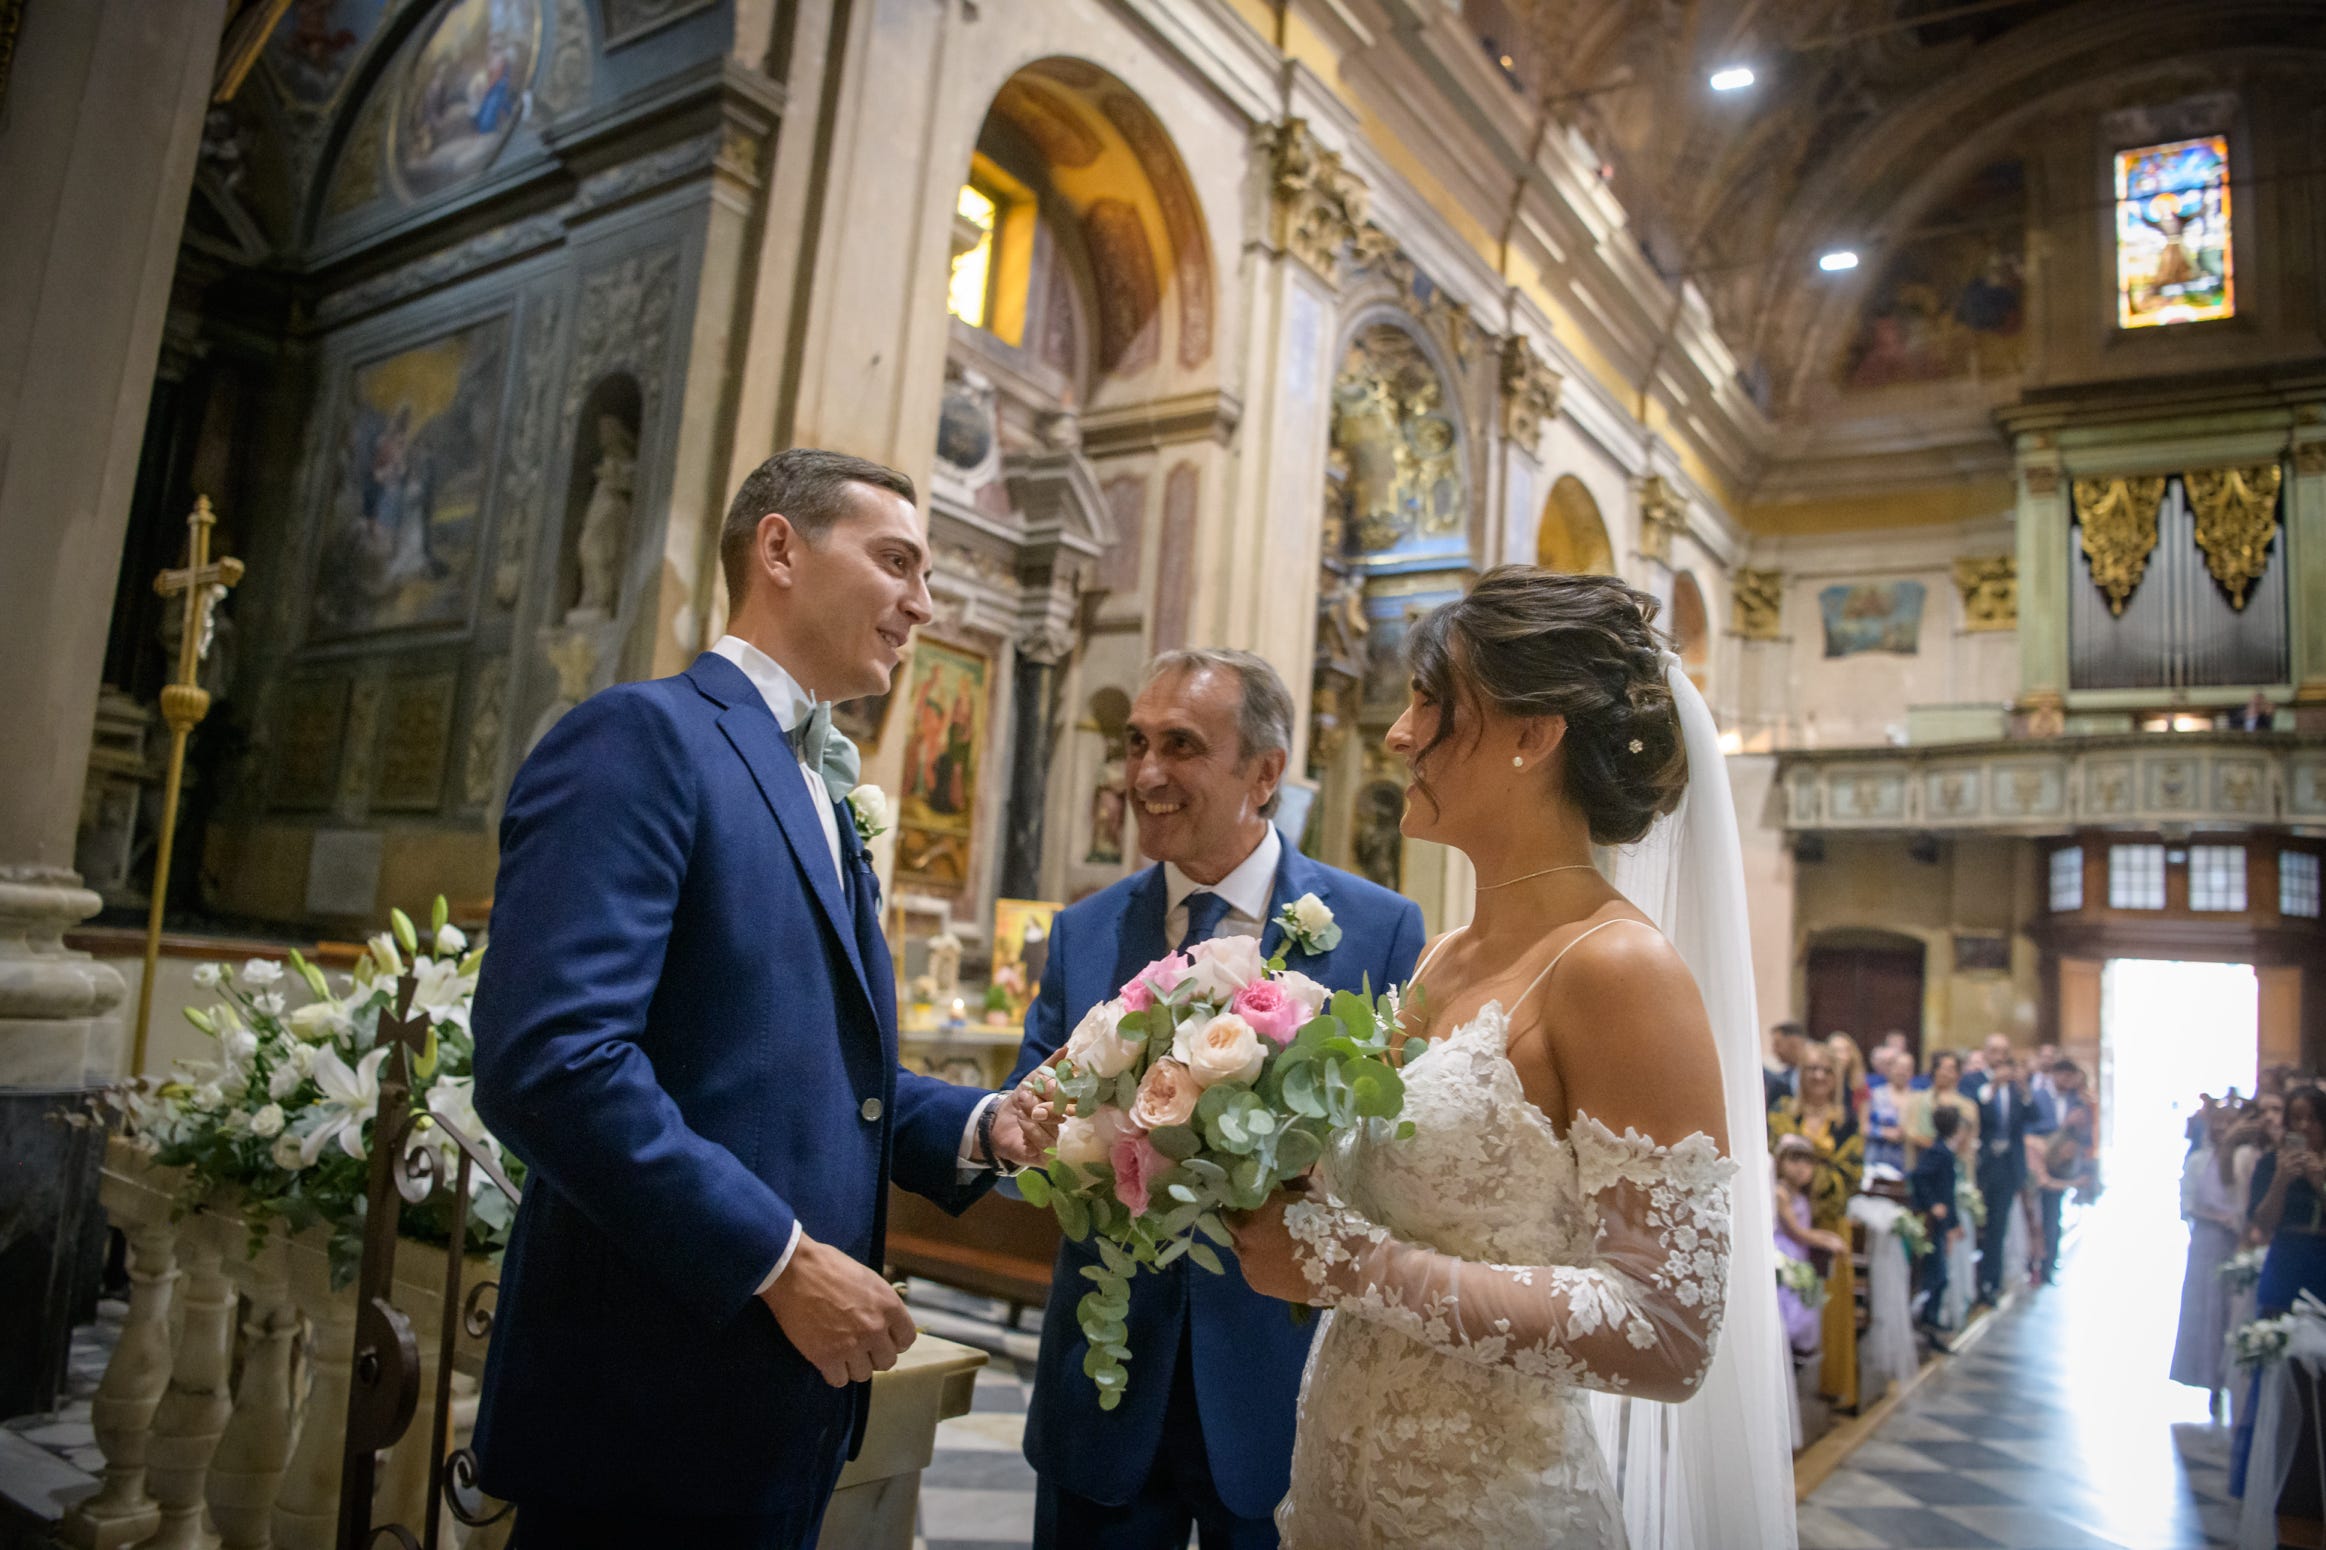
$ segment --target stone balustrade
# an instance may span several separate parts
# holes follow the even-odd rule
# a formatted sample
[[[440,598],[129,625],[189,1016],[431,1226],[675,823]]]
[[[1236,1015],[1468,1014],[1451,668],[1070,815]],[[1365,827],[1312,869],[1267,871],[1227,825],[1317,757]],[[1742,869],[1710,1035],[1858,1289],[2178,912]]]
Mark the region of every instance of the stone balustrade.
[[[1957,831],[2061,833],[2081,827],[2154,828],[2171,825],[2326,827],[2326,736],[2216,732],[2056,738],[1875,748],[1807,750],[1780,754],[1778,781],[1787,831]]]
[[[357,1306],[355,1286],[331,1287],[325,1228],[288,1236],[278,1228],[253,1246],[248,1226],[228,1207],[176,1215],[179,1178],[117,1140],[108,1148],[100,1195],[112,1223],[126,1234],[131,1294],[123,1329],[93,1403],[93,1425],[106,1465],[99,1489],[67,1515],[56,1531],[64,1544],[98,1550],[135,1545],[160,1550],[329,1550],[334,1544]],[[930,1460],[937,1422],[967,1412],[980,1352],[924,1335],[895,1370],[876,1379],[867,1444],[842,1477],[823,1543],[907,1550],[912,1542],[920,1471]],[[421,1355],[422,1410],[381,1464],[374,1520],[418,1528],[425,1510],[433,1400],[446,1265],[442,1248],[407,1240],[398,1247],[394,1302],[410,1318]],[[456,1350],[450,1437],[454,1448],[468,1444],[485,1344],[463,1332]],[[471,1550],[500,1550],[513,1520],[471,1530],[444,1514],[439,1543]],[[462,1283],[495,1278],[489,1261],[471,1259]]]

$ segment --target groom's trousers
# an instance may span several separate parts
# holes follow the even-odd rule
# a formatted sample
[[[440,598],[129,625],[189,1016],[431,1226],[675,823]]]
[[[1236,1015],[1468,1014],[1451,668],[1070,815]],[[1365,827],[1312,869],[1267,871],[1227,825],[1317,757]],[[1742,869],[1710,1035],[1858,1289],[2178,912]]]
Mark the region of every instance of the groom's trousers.
[[[687,1550],[814,1550],[825,1511],[845,1460],[834,1458],[822,1490],[805,1494],[785,1511],[767,1514],[711,1516],[647,1509],[540,1502],[519,1505],[509,1550],[655,1550],[683,1546]]]
[[[1159,1450],[1145,1485],[1129,1502],[1114,1507],[1060,1489],[1045,1476],[1038,1480],[1034,1550],[1185,1550],[1191,1525],[1197,1532],[1200,1550],[1277,1550],[1278,1537],[1272,1518],[1237,1517],[1222,1502],[1213,1483],[1195,1391],[1191,1322],[1184,1323]],[[932,1521],[925,1525],[930,1538],[944,1538],[945,1525]]]

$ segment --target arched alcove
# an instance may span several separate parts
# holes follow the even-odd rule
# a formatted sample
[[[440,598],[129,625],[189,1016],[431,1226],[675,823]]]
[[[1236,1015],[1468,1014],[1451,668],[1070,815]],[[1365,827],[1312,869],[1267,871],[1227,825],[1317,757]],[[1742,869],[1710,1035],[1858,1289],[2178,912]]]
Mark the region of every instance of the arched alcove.
[[[1684,669],[1700,692],[1708,689],[1711,661],[1711,645],[1708,612],[1701,588],[1691,572],[1682,571],[1675,575],[1670,613],[1666,625]]]
[[[1536,563],[1546,569],[1568,573],[1615,574],[1613,548],[1598,504],[1579,478],[1569,473],[1556,480],[1545,505],[1537,536]]]
[[[592,385],[573,430],[573,452],[561,535],[555,611],[569,624],[599,623],[611,617],[619,606],[622,574],[632,527],[635,472],[644,398],[635,376],[617,371]]]

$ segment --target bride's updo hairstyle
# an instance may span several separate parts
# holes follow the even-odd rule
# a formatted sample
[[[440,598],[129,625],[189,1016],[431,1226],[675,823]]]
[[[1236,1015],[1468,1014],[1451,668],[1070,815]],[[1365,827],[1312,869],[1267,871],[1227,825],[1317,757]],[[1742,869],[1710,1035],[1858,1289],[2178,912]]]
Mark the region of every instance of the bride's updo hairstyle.
[[[1420,767],[1430,754],[1453,739],[1479,706],[1512,718],[1565,717],[1566,730],[1555,764],[1567,798],[1584,813],[1593,843],[1618,846],[1642,839],[1656,817],[1675,808],[1687,784],[1687,765],[1678,719],[1662,660],[1666,642],[1652,624],[1660,606],[1654,597],[1613,578],[1506,565],[1487,572],[1466,597],[1433,610],[1410,631],[1405,652],[1413,678],[1440,711],[1436,734],[1413,756],[1417,786],[1429,793]]]

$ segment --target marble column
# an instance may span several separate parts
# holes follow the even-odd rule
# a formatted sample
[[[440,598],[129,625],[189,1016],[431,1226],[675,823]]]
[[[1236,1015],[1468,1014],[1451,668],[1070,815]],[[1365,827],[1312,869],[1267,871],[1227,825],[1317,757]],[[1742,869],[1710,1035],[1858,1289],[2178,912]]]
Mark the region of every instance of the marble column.
[[[171,280],[226,1],[87,0],[38,8],[19,38],[0,124],[0,188],[8,189],[9,219],[0,225],[0,537],[0,658],[9,676],[11,736],[0,747],[0,1176],[38,1181],[31,1200],[16,1200],[0,1242],[0,1328],[37,1334],[0,1344],[0,1416],[46,1407],[61,1376],[64,1329],[89,1288],[79,1229],[95,1206],[98,1151],[51,1118],[84,1104],[89,1086],[113,1075],[121,1046],[119,976],[62,947],[61,932],[99,906],[70,870],[106,635]]]
[[[2326,730],[2326,439],[2298,439],[2293,450],[2293,476],[2284,507],[2284,523],[2294,539],[2289,551],[2297,568],[2289,594],[2294,608],[2291,674],[2295,687],[2295,713],[2299,731]],[[2317,429],[2305,424],[2297,437],[2315,438]]]
[[[1012,776],[1000,889],[1003,897],[1030,898],[1040,897],[1047,773],[1053,752],[1053,733],[1057,723],[1056,688],[1059,677],[1057,657],[1041,649],[1043,642],[1020,642],[1014,665],[1015,728],[1012,743]]]
[[[2017,708],[2050,730],[2058,731],[2068,682],[2069,485],[2055,452],[2048,447],[2022,448],[2016,535],[2018,590],[2018,636],[2021,666]]]

